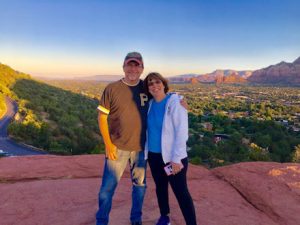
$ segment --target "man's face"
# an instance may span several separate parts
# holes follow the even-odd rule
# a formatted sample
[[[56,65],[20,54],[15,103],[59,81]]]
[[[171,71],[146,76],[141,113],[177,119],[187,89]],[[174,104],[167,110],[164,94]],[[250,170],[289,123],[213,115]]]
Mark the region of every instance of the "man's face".
[[[136,62],[135,61],[131,61],[124,65],[123,70],[125,74],[125,81],[130,84],[136,84],[139,80],[140,77],[143,72],[143,67]]]

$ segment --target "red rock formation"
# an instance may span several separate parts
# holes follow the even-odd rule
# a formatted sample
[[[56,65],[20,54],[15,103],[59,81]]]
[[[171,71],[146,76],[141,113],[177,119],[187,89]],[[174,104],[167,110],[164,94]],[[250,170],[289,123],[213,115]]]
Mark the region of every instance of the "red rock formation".
[[[223,78],[223,83],[243,83],[247,82],[247,80],[237,74],[237,73],[233,73]]]
[[[193,84],[197,84],[198,82],[199,81],[195,78],[191,78],[190,83]]]
[[[253,74],[247,79],[251,82],[260,83],[279,84],[283,84],[300,85],[300,57],[297,59],[292,63],[281,62],[278,64],[269,66],[269,67],[254,71]]]
[[[247,82],[247,80],[237,74],[237,72],[232,72],[234,73],[227,75],[229,76],[218,75],[215,80],[216,84],[220,84],[224,83],[229,84],[239,83],[243,83]]]
[[[87,155],[83,156],[36,156],[0,158],[0,225],[13,225],[17,224],[28,225],[90,225],[95,224],[95,213],[97,209],[97,195],[101,181],[103,165],[103,155]],[[200,166],[189,165],[188,176],[188,182],[191,194],[194,200],[197,215],[198,225],[298,225],[300,220],[300,164],[261,163],[242,163],[210,170]],[[117,189],[112,208],[110,224],[115,225],[125,225],[129,223],[131,185],[128,167]],[[144,225],[154,224],[159,215],[155,194],[155,187],[149,170],[146,178],[148,187],[143,210]],[[175,198],[170,188],[170,196],[171,218],[172,225],[180,225],[185,224]]]
[[[224,77],[223,75],[217,75],[215,80],[216,84],[220,84],[223,83]]]
[[[245,71],[227,70],[217,70],[213,72],[208,74],[198,76],[197,78],[199,82],[207,83],[208,82],[216,82],[217,84],[224,83],[242,83],[246,82],[246,78],[250,76],[253,73],[250,71]]]

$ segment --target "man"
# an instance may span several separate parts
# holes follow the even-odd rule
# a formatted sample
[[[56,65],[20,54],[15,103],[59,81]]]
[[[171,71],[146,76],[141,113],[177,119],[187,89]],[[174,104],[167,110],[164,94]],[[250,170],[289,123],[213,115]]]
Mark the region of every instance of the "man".
[[[104,91],[98,108],[99,112],[98,117],[99,128],[104,141],[105,146],[106,156],[102,182],[98,198],[99,209],[96,215],[97,225],[107,225],[109,220],[109,215],[111,208],[113,196],[118,183],[125,169],[129,161],[132,183],[132,205],[130,219],[132,225],[142,225],[142,208],[146,187],[146,162],[144,158],[144,148],[146,133],[146,122],[148,106],[148,99],[143,89],[143,83],[140,77],[143,72],[144,68],[143,60],[141,54],[137,52],[129,52],[125,58],[123,66],[124,78],[107,86]]]

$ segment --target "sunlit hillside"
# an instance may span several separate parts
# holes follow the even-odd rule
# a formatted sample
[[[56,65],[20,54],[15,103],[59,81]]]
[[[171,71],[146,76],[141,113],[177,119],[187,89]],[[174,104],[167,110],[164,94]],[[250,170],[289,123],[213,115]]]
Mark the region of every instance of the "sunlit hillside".
[[[82,95],[87,96],[91,98],[100,99],[103,91],[104,89],[107,85],[107,83],[99,81],[89,80],[75,80],[77,79],[72,80],[68,79],[69,80],[56,79],[58,80],[53,79],[49,80],[46,79],[42,81],[44,82],[52,86],[53,86],[76,93],[78,93]]]
[[[14,96],[13,92],[11,92],[10,88],[13,86],[18,79],[22,79],[24,78],[29,79],[30,77],[29,75],[13,70],[12,68],[6,65],[0,63],[0,119],[2,116],[4,112],[5,114],[6,108],[4,96],[8,96],[12,97]]]
[[[31,79],[29,75],[17,72],[7,66],[1,64],[0,70],[1,98],[0,106],[3,112],[5,110],[4,95],[9,96],[18,103],[18,113],[16,114],[14,122],[9,125],[9,134],[17,140],[46,150],[53,153],[62,154],[80,154],[100,151],[100,138],[97,126],[97,113],[96,108],[98,103],[95,99],[68,91]]]

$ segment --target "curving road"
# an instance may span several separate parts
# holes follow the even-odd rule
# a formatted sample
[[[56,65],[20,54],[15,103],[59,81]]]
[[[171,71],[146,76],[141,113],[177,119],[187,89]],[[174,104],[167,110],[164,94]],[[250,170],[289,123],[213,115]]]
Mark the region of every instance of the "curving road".
[[[10,99],[11,98],[6,97],[7,112],[4,116],[0,121],[0,149],[4,151],[9,153],[14,156],[29,155],[46,154],[48,154],[43,152],[37,151],[31,148],[15,142],[8,137],[7,128],[11,120],[17,111],[18,108],[16,103]]]

